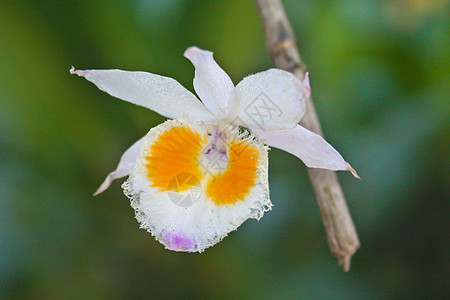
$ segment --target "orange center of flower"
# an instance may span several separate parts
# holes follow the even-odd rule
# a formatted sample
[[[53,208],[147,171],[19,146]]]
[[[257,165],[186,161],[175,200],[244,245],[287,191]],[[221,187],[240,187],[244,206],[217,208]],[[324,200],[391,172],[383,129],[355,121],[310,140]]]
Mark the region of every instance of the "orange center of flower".
[[[177,127],[173,127],[159,135],[155,143],[151,146],[150,153],[146,158],[147,162],[146,167],[148,172],[147,177],[152,182],[151,186],[159,188],[162,191],[174,190],[178,192],[189,189],[193,185],[192,180],[200,180],[202,177],[202,172],[198,164],[197,158],[202,150],[206,139],[197,132],[192,131],[189,127],[181,126]],[[186,174],[192,175],[190,180],[183,180]],[[174,182],[179,182],[179,185],[174,185]]]
[[[207,194],[215,204],[220,205],[233,204],[241,200],[243,201],[246,195],[250,192],[250,188],[256,184],[258,160],[260,157],[258,148],[255,146],[250,146],[248,140],[243,140],[241,141],[233,141],[228,143],[228,166],[225,172],[210,179],[206,189]]]
[[[160,192],[174,191],[178,192],[187,190],[194,186],[202,184],[207,197],[217,205],[233,204],[239,201],[244,201],[250,190],[256,183],[260,154],[257,146],[252,144],[250,139],[228,138],[225,143],[227,162],[226,168],[218,174],[212,175],[208,167],[198,163],[209,154],[206,150],[209,146],[206,138],[207,129],[200,133],[183,124],[168,129],[159,135],[151,147],[146,160],[147,177],[153,187],[159,188]]]

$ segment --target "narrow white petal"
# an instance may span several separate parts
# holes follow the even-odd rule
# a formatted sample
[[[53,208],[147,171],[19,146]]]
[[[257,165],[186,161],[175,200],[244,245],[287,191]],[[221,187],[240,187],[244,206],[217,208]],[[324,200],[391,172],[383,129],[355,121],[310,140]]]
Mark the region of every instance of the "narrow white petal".
[[[166,117],[175,119],[180,118],[190,118],[196,120],[212,121],[214,119],[212,115],[197,98],[174,79],[145,72],[136,71],[110,70],[76,70],[72,67],[69,73],[79,75],[94,83],[100,89],[115,97],[150,109]]]
[[[230,94],[234,87],[233,82],[223,69],[217,64],[213,57],[213,53],[210,51],[203,50],[197,47],[190,47],[185,51],[184,56],[190,60],[195,67],[194,88],[200,98],[207,108],[215,114],[219,118],[225,118],[227,114],[228,101]]]
[[[108,174],[105,180],[94,194],[94,196],[99,194],[106,190],[110,185],[113,180],[124,177],[130,174],[131,170],[132,170],[137,158],[142,144],[143,138],[134,143],[131,147],[127,149],[121,157],[118,165],[116,169]]]
[[[331,145],[326,142],[321,136],[310,131],[299,125],[297,125],[294,129],[267,131],[257,131],[258,135],[269,145],[291,153],[301,159],[307,167],[314,168],[328,169],[333,171],[342,170],[346,170],[351,171],[354,176],[359,178],[354,170]]]
[[[301,81],[291,73],[277,69],[272,69],[252,75],[243,79],[232,92],[229,101],[229,117],[230,121],[249,128],[264,130],[273,130],[290,128],[294,128],[303,116],[305,109],[306,91]]]

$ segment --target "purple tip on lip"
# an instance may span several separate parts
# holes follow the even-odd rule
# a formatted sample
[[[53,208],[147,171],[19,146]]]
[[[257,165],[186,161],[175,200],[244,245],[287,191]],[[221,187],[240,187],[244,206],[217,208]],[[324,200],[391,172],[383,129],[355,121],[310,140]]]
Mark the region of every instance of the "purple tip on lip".
[[[163,232],[162,236],[163,240],[164,245],[165,244],[166,248],[173,251],[182,252],[189,252],[193,250],[195,245],[194,241],[183,233],[179,233]]]

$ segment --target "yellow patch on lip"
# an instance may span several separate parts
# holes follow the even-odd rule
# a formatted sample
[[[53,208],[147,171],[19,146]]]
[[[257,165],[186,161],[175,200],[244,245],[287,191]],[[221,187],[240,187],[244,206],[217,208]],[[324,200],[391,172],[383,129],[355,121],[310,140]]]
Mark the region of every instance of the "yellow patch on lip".
[[[146,157],[147,164],[146,165],[148,179],[152,182],[151,186],[159,188],[161,192],[175,189],[177,192],[187,190],[192,186],[189,181],[183,182],[175,187],[172,180],[181,174],[190,174],[195,178],[200,180],[203,176],[197,160],[201,152],[206,141],[206,137],[202,136],[197,132],[186,126],[180,125],[171,128],[159,135],[151,147],[149,153]]]
[[[209,198],[217,205],[233,204],[244,199],[246,195],[250,192],[251,187],[255,186],[257,178],[257,172],[260,155],[258,148],[250,144],[252,140],[250,139],[246,139],[244,140],[235,140],[228,143],[227,151],[228,153],[228,164],[227,168],[223,173],[212,178],[209,181],[206,188],[206,192]]]

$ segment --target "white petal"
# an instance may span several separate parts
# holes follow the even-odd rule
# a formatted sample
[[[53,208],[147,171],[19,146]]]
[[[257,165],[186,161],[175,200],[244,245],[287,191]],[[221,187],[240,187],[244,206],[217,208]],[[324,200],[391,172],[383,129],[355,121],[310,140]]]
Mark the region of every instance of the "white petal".
[[[105,180],[94,194],[94,196],[99,194],[106,190],[110,185],[113,180],[124,177],[130,174],[131,170],[132,170],[137,158],[142,144],[143,138],[134,143],[131,147],[127,149],[121,157],[118,165],[116,169],[112,172],[108,174]]]
[[[219,118],[225,118],[227,115],[228,109],[228,101],[230,94],[234,87],[233,82],[223,69],[216,63],[213,57],[213,53],[210,51],[203,50],[197,47],[190,47],[184,52],[184,56],[190,60],[195,67],[194,88],[200,98],[207,108],[215,114]]]
[[[267,147],[260,141],[246,138],[230,127],[212,126],[204,123],[181,120],[170,120],[152,129],[145,138],[138,158],[128,180],[123,184],[124,192],[130,199],[141,227],[147,230],[168,249],[176,251],[200,252],[222,240],[228,233],[234,230],[249,218],[259,219],[272,205],[269,198],[268,181],[268,166]],[[192,147],[191,143],[192,135],[185,133],[189,131],[198,133],[199,147]],[[217,158],[223,156],[230,159],[225,170],[221,170]],[[223,182],[227,183],[217,189],[222,192],[211,196],[210,187],[216,188]],[[245,141],[242,147],[231,148],[236,140]],[[236,176],[225,173],[232,169],[231,164],[235,167]],[[241,195],[235,197],[233,202],[229,201],[230,195]],[[193,152],[196,158],[190,157],[193,148],[199,148]],[[176,190],[180,185],[188,188]],[[254,176],[243,176],[248,173]],[[186,169],[190,161],[191,167]],[[246,190],[245,194],[238,191]],[[167,142],[167,146],[161,142]]]
[[[229,104],[229,117],[230,121],[249,128],[264,130],[272,130],[290,128],[294,128],[305,112],[305,90],[300,80],[291,73],[277,69],[272,69],[246,77],[242,80],[231,93]]]
[[[94,83],[100,89],[115,97],[150,109],[160,114],[169,118],[191,118],[195,120],[201,120],[210,121],[215,120],[213,116],[193,94],[186,89],[174,79],[145,72],[135,71],[137,72],[118,70],[76,70],[72,67],[69,73],[79,75]]]
[[[354,176],[359,178],[354,170],[331,145],[326,142],[321,136],[310,131],[299,125],[298,125],[293,129],[269,131],[257,131],[260,138],[265,139],[267,144],[274,147],[288,152],[300,158],[308,167],[313,168],[329,169],[334,171],[341,170],[346,170],[351,171]]]

